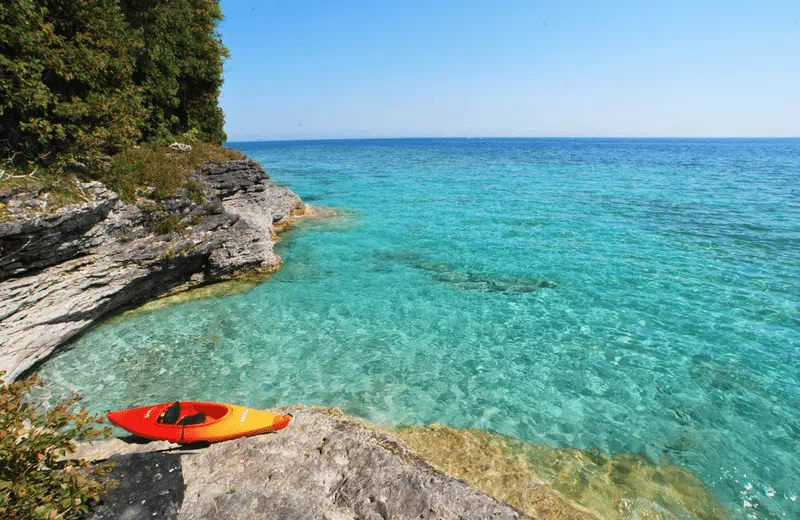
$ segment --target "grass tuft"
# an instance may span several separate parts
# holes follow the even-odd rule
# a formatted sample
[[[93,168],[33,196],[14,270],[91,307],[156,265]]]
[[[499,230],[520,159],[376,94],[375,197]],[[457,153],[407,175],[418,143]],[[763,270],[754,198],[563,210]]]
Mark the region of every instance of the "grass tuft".
[[[163,218],[155,222],[151,227],[151,231],[157,235],[161,235],[183,231],[187,226],[182,221],[182,216],[172,213],[167,215]]]

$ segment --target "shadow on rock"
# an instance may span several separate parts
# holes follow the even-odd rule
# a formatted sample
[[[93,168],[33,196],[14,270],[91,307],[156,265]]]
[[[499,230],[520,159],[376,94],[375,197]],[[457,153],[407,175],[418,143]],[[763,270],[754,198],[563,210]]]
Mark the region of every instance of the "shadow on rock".
[[[104,497],[102,502],[95,506],[87,518],[93,520],[157,518],[170,520],[178,518],[178,513],[184,498],[184,484],[180,455],[158,452],[115,456],[110,459],[116,465],[109,477],[118,482],[118,487],[112,490]]]

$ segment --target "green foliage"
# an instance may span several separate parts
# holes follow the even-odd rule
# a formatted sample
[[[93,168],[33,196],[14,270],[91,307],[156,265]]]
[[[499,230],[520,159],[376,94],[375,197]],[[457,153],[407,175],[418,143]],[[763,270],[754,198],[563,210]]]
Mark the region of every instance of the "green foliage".
[[[195,128],[202,140],[217,143],[225,141],[223,114],[217,104],[219,91],[222,84],[223,60],[228,54],[215,27],[222,15],[218,2],[211,0],[120,0],[131,26],[140,32],[144,44],[137,58],[136,82],[144,87],[143,93],[149,114],[144,130],[146,137],[160,137],[179,134]]]
[[[76,448],[75,441],[90,441],[110,436],[111,428],[97,429],[96,424],[102,423],[104,419],[91,416],[83,409],[77,412],[70,411],[80,399],[76,394],[47,411],[33,404],[28,397],[33,388],[41,385],[35,376],[29,379],[8,384],[0,380],[0,518],[11,520],[36,519],[76,519],[87,513],[89,500],[96,500],[115,483],[103,477],[111,470],[111,465],[91,465],[85,461],[59,461],[60,457],[73,453]]]
[[[113,151],[136,140],[141,134],[137,124],[144,116],[138,87],[132,82],[137,48],[142,45],[127,25],[117,0],[17,0],[0,4],[0,143],[8,155],[17,154],[28,160],[37,160],[48,154],[85,154],[95,151]]]
[[[14,0],[0,3],[0,157],[11,157],[14,163],[67,161],[71,155],[82,157],[116,152],[140,140],[192,132],[202,140],[219,143],[225,139],[222,113],[217,104],[222,81],[222,65],[227,53],[215,28],[222,16],[218,3],[213,0]]]
[[[133,202],[138,195],[162,201],[177,194],[180,189],[187,189],[187,195],[194,203],[202,203],[205,197],[201,187],[193,178],[191,174],[207,162],[216,163],[244,158],[240,152],[218,145],[203,143],[195,143],[191,152],[174,152],[162,144],[145,144],[127,149],[113,157],[111,169],[99,178],[119,195],[125,202]]]
[[[178,214],[170,213],[158,221],[151,227],[151,231],[156,235],[160,235],[179,232],[184,230],[186,226],[182,221],[182,217]]]

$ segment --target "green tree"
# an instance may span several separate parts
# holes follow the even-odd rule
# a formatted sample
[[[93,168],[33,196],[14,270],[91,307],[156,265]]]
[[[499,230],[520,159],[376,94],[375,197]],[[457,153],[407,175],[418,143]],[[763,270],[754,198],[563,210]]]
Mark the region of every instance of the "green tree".
[[[116,0],[12,0],[0,4],[0,139],[0,148],[7,157],[14,156],[16,162],[39,160],[47,156],[112,152],[136,141],[141,135],[139,123],[145,115],[140,96],[140,88],[132,82],[136,53],[141,44],[138,34],[130,29]]]
[[[143,129],[146,137],[160,137],[182,134],[190,130],[196,130],[202,140],[220,144],[226,137],[223,129],[224,117],[218,105],[219,92],[222,85],[223,61],[229,55],[215,27],[223,17],[217,0],[122,0],[123,9],[131,26],[142,33],[143,44],[138,55],[134,80],[142,86],[148,117]]]
[[[87,156],[118,151],[137,141],[159,139],[192,131],[199,139],[213,143],[225,141],[223,113],[218,106],[224,60],[228,54],[215,27],[223,17],[217,0],[6,0],[0,3],[0,158],[13,158],[16,164],[70,156]]]

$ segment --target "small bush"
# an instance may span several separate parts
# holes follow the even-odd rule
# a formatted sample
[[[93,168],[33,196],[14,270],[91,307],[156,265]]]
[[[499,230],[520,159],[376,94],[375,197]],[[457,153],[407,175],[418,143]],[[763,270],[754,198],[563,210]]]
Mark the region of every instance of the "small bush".
[[[85,461],[59,461],[59,457],[76,452],[76,441],[90,441],[110,436],[111,428],[99,429],[96,425],[102,423],[104,419],[89,415],[85,409],[75,412],[70,411],[80,399],[76,394],[46,411],[30,402],[29,395],[33,388],[41,385],[37,377],[8,384],[1,380],[5,372],[0,372],[0,518],[11,520],[35,519],[62,520],[77,519],[89,511],[89,501],[98,499],[115,483],[103,477],[111,470],[111,464],[91,465]]]
[[[34,176],[30,176],[30,172],[12,167],[4,170],[0,167],[0,171],[5,171],[5,175],[0,179],[0,196],[10,196],[16,193],[20,193],[38,191],[41,195],[47,194],[47,211],[52,211],[67,205],[83,201],[83,195],[79,187],[78,180],[74,175],[65,175],[51,168],[38,169],[34,171]]]
[[[174,196],[183,188],[188,190],[190,199],[197,203],[202,203],[204,196],[201,187],[193,180],[192,173],[208,162],[217,163],[244,158],[240,152],[218,145],[203,143],[194,144],[191,152],[178,153],[171,151],[163,142],[132,147],[114,156],[112,160],[112,167],[106,172],[100,174],[99,179],[119,194],[121,198],[127,202],[135,200],[138,192],[146,188],[152,188],[151,192],[145,195],[156,200],[164,200]]]
[[[188,154],[193,156],[192,160],[199,168],[204,162],[219,163],[234,160],[241,160],[246,158],[246,155],[236,150],[224,146],[208,143],[197,143],[192,145],[194,149]]]
[[[156,222],[151,228],[151,230],[154,234],[159,235],[183,231],[187,226],[182,221],[182,216],[173,213]]]
[[[187,192],[187,196],[190,200],[196,204],[202,204],[205,200],[205,193],[201,185],[197,181],[192,179],[187,182],[185,188]]]

